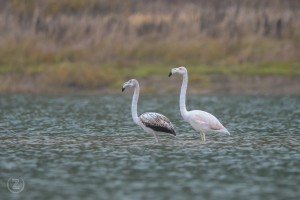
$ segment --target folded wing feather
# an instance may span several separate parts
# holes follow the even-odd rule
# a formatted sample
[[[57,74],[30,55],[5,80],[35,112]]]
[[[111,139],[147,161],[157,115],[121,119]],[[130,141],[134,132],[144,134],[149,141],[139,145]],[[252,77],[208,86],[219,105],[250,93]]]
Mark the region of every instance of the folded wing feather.
[[[173,135],[176,135],[176,133],[173,125],[168,118],[163,115],[159,113],[151,112],[147,112],[141,115],[140,114],[140,119],[143,124],[147,127],[152,129],[153,130],[158,132],[162,132],[169,133]]]

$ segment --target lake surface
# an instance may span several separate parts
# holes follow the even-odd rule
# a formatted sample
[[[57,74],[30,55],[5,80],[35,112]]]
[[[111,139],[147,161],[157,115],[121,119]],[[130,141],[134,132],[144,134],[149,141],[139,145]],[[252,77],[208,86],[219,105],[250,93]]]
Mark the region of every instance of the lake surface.
[[[139,113],[150,111],[158,111],[168,116],[176,127],[178,134],[176,138],[164,134],[159,136],[160,144],[156,143],[152,135],[148,135],[133,123],[130,112],[131,91],[123,95],[99,96],[76,96],[0,95],[1,114],[0,119],[0,199],[129,199],[206,199],[252,199],[300,199],[300,97],[227,96],[189,96],[187,100],[187,109],[200,109],[214,113],[232,134],[230,136],[221,134],[206,134],[206,143],[200,142],[200,135],[180,118],[178,102],[178,96],[142,96],[139,103]],[[10,177],[24,180],[24,189],[16,194],[8,190],[7,184]]]

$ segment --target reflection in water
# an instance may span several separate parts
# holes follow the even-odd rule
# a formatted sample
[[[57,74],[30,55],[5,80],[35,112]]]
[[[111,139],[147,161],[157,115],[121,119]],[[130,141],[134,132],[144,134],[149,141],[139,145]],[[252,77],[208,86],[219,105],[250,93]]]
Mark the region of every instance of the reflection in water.
[[[300,97],[202,97],[196,96],[188,98],[189,109],[202,109],[215,114],[233,135],[207,134],[207,143],[200,142],[200,137],[187,123],[182,121],[178,108],[178,99],[173,96],[146,97],[139,103],[140,113],[150,110],[161,112],[170,118],[177,129],[178,134],[176,138],[166,135],[159,135],[160,143],[156,143],[152,135],[144,132],[132,122],[130,111],[131,96],[42,96],[20,95],[1,95],[0,100],[1,111],[0,120],[0,180],[5,183],[10,177],[22,177],[25,183],[25,189],[18,195],[23,199],[51,199],[55,198],[82,199],[168,199],[189,199],[193,198],[218,199],[298,199],[300,195],[298,188],[300,184],[300,137],[299,133],[300,115]],[[2,199],[9,199],[12,195],[2,183],[0,187]]]

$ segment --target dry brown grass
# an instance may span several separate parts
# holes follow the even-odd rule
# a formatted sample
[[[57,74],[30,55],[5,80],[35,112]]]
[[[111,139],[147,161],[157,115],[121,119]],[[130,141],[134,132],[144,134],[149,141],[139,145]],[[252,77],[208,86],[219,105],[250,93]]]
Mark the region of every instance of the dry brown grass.
[[[40,82],[47,86],[88,88],[95,89],[100,88],[113,87],[129,76],[145,77],[152,73],[157,74],[172,66],[183,65],[192,66],[191,71],[207,74],[222,74],[227,76],[233,74],[271,74],[288,75],[299,74],[300,52],[300,2],[292,0],[229,0],[219,1],[215,0],[183,1],[152,1],[116,0],[112,1],[98,0],[64,0],[60,1],[52,0],[2,0],[0,4],[0,75],[17,74],[29,77],[38,76]],[[203,79],[192,77],[195,81]]]

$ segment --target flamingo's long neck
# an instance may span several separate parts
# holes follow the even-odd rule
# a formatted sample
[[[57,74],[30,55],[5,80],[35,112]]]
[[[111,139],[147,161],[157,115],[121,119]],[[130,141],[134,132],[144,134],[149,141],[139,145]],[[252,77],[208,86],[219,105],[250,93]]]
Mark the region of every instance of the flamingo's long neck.
[[[134,87],[134,92],[133,96],[131,109],[133,121],[137,124],[139,125],[140,120],[139,119],[137,112],[137,104],[139,97],[139,85],[136,81],[135,89]]]
[[[181,88],[180,97],[180,111],[183,118],[186,119],[188,114],[186,107],[186,92],[187,88],[188,76],[187,72],[183,74],[183,80]]]

